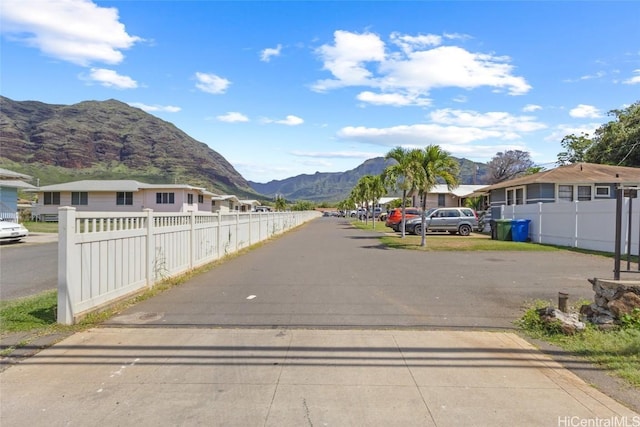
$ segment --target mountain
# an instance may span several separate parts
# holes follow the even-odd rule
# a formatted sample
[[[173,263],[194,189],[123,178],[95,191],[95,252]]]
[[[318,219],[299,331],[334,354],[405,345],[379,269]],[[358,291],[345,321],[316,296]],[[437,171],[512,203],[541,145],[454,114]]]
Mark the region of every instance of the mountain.
[[[393,160],[386,160],[382,157],[377,157],[366,161],[354,169],[345,172],[327,173],[318,172],[312,175],[304,174],[282,180],[274,180],[264,184],[248,181],[252,188],[259,193],[274,198],[276,194],[284,196],[288,200],[306,200],[314,202],[336,202],[346,199],[360,178],[365,175],[377,175],[382,173],[386,166],[390,165]],[[487,166],[483,163],[478,163],[465,159],[456,159],[460,165],[460,184],[487,184]]]
[[[97,101],[86,101],[71,105],[55,105],[34,101],[16,101],[0,96],[0,167],[31,175],[39,180],[40,186],[82,179],[134,179],[149,183],[178,183],[204,187],[212,192],[254,198],[259,196],[225,158],[205,144],[192,138],[172,124],[117,100]]]

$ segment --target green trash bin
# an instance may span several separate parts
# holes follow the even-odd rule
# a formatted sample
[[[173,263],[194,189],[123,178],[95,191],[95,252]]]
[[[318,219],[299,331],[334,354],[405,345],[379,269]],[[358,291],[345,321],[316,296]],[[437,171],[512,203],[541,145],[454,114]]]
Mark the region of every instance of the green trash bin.
[[[512,241],[512,219],[498,219],[500,220],[495,220],[497,228],[497,240],[506,241]]]

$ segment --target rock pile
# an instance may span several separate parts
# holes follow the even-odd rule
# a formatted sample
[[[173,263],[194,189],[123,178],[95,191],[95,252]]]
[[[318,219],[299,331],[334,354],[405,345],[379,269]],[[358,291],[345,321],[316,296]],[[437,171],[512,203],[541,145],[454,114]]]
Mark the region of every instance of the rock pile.
[[[582,307],[580,313],[584,319],[604,329],[608,329],[613,327],[618,324],[620,317],[626,314],[631,314],[635,308],[640,309],[640,281],[621,281],[607,280],[595,278],[589,281],[592,285],[595,294],[594,303]]]

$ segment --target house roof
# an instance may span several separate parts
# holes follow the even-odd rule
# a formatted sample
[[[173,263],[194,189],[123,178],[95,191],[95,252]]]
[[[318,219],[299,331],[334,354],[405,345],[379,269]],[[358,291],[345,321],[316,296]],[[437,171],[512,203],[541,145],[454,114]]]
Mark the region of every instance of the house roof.
[[[11,180],[30,180],[33,178],[32,177],[28,175],[22,174],[9,170],[1,168],[0,169],[0,180],[8,179]]]
[[[484,188],[483,192],[504,188],[536,183],[571,184],[615,183],[630,184],[640,184],[640,168],[607,165],[588,163],[576,163],[571,165],[560,166],[556,168],[494,184]]]
[[[214,193],[207,192],[204,188],[181,184],[149,184],[140,182],[133,180],[83,180],[39,187],[34,191],[45,192],[49,192],[53,191],[57,192],[74,191],[99,192],[135,192],[146,189],[176,189],[193,190],[198,191],[203,194],[212,195]]]
[[[233,195],[214,195],[212,198],[212,200],[218,200],[222,201],[229,200],[235,200],[236,202],[240,202],[240,201],[237,196]]]
[[[23,182],[24,181],[15,180],[3,179],[1,180],[0,181],[0,187],[14,188],[25,189],[35,189],[36,187],[31,184]]]
[[[452,194],[458,197],[465,197],[478,191],[484,189],[487,185],[460,185],[450,190],[446,184],[438,184],[428,192],[431,194]]]

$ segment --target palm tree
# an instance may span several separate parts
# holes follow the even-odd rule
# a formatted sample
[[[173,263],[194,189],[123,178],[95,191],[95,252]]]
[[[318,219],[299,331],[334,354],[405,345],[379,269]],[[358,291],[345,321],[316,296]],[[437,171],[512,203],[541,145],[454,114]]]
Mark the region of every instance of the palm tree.
[[[415,176],[419,169],[415,161],[416,159],[415,150],[411,150],[400,147],[396,147],[388,152],[385,156],[385,159],[394,159],[397,163],[389,166],[382,172],[382,179],[384,183],[394,189],[398,189],[402,190],[402,201],[401,208],[402,212],[401,221],[401,238],[405,238],[405,226],[406,216],[405,211],[407,194],[415,189]]]
[[[386,189],[383,183],[382,177],[379,175],[364,175],[361,179],[364,183],[367,207],[368,212],[369,210],[368,204],[371,200],[373,213],[372,211],[373,228],[375,228],[375,207],[378,203],[379,199],[386,193]]]
[[[414,153],[416,160],[420,165],[418,174],[415,178],[416,186],[422,199],[421,246],[426,246],[426,203],[427,195],[437,184],[439,180],[443,180],[450,190],[458,185],[458,180],[459,166],[458,162],[445,151],[436,145],[429,145],[423,150],[419,150]]]
[[[285,211],[287,206],[287,204],[286,200],[283,195],[276,195],[274,204],[275,206],[275,210],[278,211]]]

